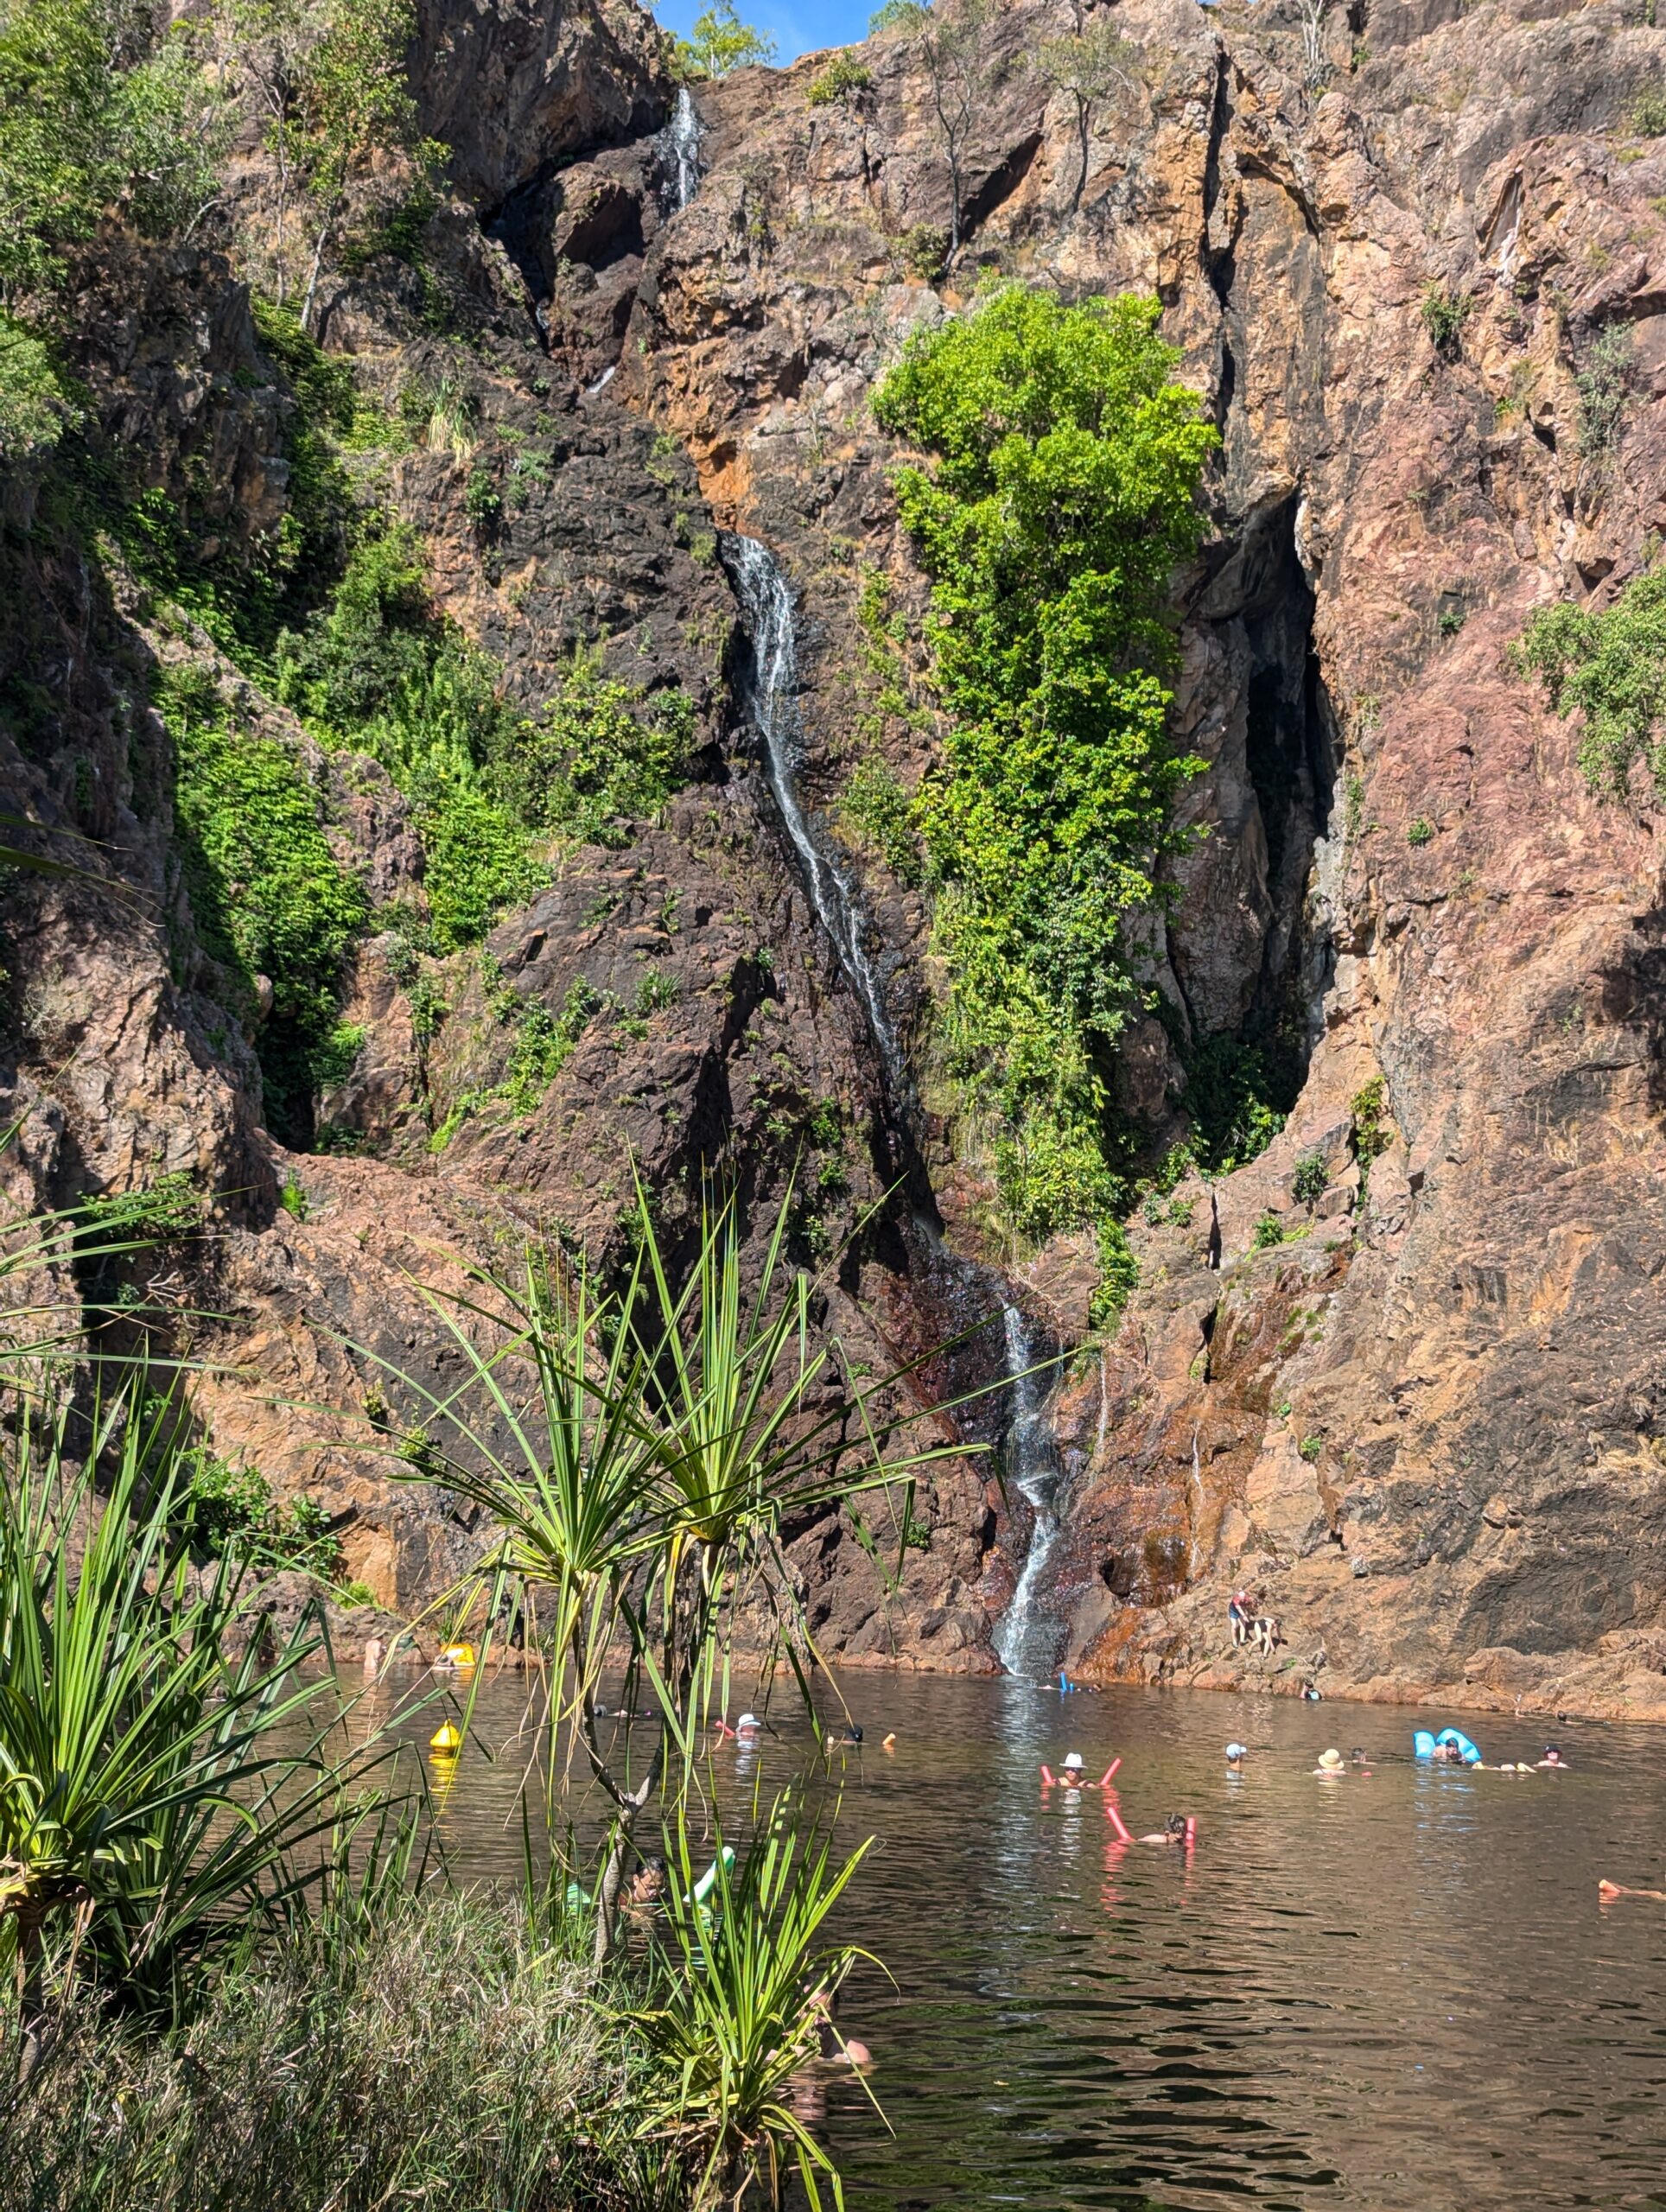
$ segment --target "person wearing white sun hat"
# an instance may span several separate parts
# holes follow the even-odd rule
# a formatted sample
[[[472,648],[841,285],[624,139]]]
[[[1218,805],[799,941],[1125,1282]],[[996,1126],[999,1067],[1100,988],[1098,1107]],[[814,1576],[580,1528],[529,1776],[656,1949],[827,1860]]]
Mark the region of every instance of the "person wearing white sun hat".
[[[1340,1778],[1345,1775],[1346,1766],[1341,1752],[1334,1748],[1328,1748],[1319,1755],[1319,1762],[1313,1772],[1318,1777],[1328,1779]]]
[[[1225,1755],[1230,1770],[1236,1772],[1241,1770],[1247,1755],[1247,1748],[1240,1743],[1235,1741],[1228,1744],[1225,1750]]]

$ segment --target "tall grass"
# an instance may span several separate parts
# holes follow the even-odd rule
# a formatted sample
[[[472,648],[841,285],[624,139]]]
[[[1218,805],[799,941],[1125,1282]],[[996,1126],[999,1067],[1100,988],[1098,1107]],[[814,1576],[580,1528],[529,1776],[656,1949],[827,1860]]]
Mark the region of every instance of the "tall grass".
[[[594,2003],[592,1968],[546,1939],[518,1897],[430,1888],[385,1904],[372,1925],[328,1907],[257,1959],[229,1967],[190,2024],[162,2034],[111,2009],[80,2013],[25,2082],[0,2041],[0,2212],[378,2212],[418,2205],[440,2212],[650,2212],[687,2202],[675,2147],[637,2139],[646,2045]]]

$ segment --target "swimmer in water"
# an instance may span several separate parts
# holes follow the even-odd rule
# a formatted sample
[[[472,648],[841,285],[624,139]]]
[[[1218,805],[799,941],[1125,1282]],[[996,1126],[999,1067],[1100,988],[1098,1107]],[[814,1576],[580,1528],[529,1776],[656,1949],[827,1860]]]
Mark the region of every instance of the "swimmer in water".
[[[1327,1749],[1319,1755],[1319,1762],[1313,1772],[1317,1777],[1330,1780],[1341,1778],[1346,1774],[1345,1764],[1339,1751],[1332,1747]]]
[[[1567,1764],[1555,1745],[1548,1743],[1544,1747],[1544,1755],[1536,1764],[1542,1768],[1561,1770],[1565,1770]]]
[[[666,1885],[665,1862],[662,1857],[652,1856],[642,1862],[627,1885],[626,1902],[628,1909],[638,1910],[646,1910],[657,1904],[664,1896]]]
[[[1632,1888],[1614,1884],[1606,1879],[1600,1879],[1599,1885],[1599,1901],[1606,1902],[1622,1897],[1639,1897],[1648,1900],[1666,1903],[1666,1891],[1650,1889]]]
[[[1083,1756],[1078,1752],[1073,1751],[1066,1756],[1059,1779],[1067,1788],[1080,1788],[1084,1785],[1085,1777]]]
[[[1141,1844],[1162,1846],[1184,1846],[1188,1840],[1186,1817],[1177,1814],[1168,1817],[1161,1832],[1148,1834],[1136,1839]]]
[[[1303,1701],[1317,1703],[1322,1701],[1322,1694],[1313,1681],[1304,1681],[1301,1686],[1300,1695]]]
[[[1229,1773],[1242,1773],[1247,1753],[1246,1747],[1236,1741],[1226,1745],[1225,1754]]]
[[[869,2048],[858,2038],[841,2037],[833,2022],[837,2001],[837,1993],[823,1985],[811,1991],[808,1999],[808,2009],[817,2025],[819,2056],[825,2062],[862,2069],[873,2063]]]

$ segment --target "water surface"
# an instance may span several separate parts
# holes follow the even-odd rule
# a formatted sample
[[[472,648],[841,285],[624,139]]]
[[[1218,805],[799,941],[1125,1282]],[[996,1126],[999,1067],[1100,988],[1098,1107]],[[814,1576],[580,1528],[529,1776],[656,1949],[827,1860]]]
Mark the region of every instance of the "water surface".
[[[825,2122],[856,2212],[927,2212],[927,2207],[1179,2208],[1359,2206],[1375,2212],[1471,2212],[1491,2207],[1666,2207],[1666,1907],[1636,1900],[1599,1908],[1598,1876],[1666,1889],[1666,1739],[1656,1732],[1567,1724],[1555,1732],[1573,1770],[1524,1776],[1418,1769],[1409,1759],[1412,1727],[1446,1718],[1389,1709],[1131,1690],[1064,1698],[1024,1683],[844,1675],[841,1685],[868,1742],[834,1762],[842,1834],[878,1838],[840,1931],[881,1955],[896,1982],[859,1968],[841,2023],[874,2049],[874,2083],[895,2134],[886,2137],[850,2083],[833,2083]],[[520,1859],[515,1762],[467,1763],[440,1817],[458,1864],[469,1873],[513,1872]],[[1199,1817],[1197,1853],[1117,1847],[1100,1797],[1043,1791],[1037,1767],[1074,1747],[1096,1776],[1119,1753],[1118,1806],[1137,1835],[1177,1809]],[[1491,1719],[1469,1723],[1488,1759],[1538,1758],[1545,1726]],[[783,1734],[758,1755],[766,1784],[794,1771],[801,1729],[784,1694],[773,1711]],[[1370,1776],[1315,1781],[1315,1755],[1329,1743],[1374,1752]],[[507,1735],[520,1690],[495,1684],[481,1702],[487,1730]],[[728,1747],[718,1769],[724,1787],[754,1779],[750,1758]],[[1235,1735],[1252,1750],[1243,1777],[1228,1777],[1221,1749]]]

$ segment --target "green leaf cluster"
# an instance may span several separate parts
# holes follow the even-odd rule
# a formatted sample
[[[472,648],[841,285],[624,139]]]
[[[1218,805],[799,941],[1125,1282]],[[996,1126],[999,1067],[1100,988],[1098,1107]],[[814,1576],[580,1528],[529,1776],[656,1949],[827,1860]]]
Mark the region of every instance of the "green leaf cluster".
[[[185,1478],[181,1509],[187,1521],[194,1547],[213,1556],[227,1556],[271,1567],[295,1567],[333,1581],[342,1568],[340,1541],[328,1532],[328,1516],[313,1499],[298,1496],[286,1506],[277,1499],[268,1481],[258,1469],[222,1459],[204,1446],[188,1447],[180,1457]]]
[[[715,0],[696,17],[690,36],[675,41],[675,57],[684,74],[693,79],[722,79],[738,67],[773,62],[777,50],[774,41],[742,20],[731,0]]]
[[[353,550],[339,589],[302,632],[284,632],[275,653],[277,692],[326,743],[365,751],[382,764],[410,801],[424,852],[432,950],[443,953],[477,940],[505,903],[531,895],[546,876],[533,855],[525,825],[491,787],[486,765],[512,748],[520,721],[501,696],[495,666],[432,612],[419,539],[406,525],[372,530]]]
[[[912,886],[922,879],[922,856],[911,800],[893,770],[881,754],[872,753],[859,760],[850,772],[839,802],[838,817],[842,832],[853,842],[878,855],[900,882]]]
[[[245,1018],[255,1018],[258,975],[269,977],[274,989],[271,1015],[258,1034],[268,1117],[276,1134],[305,1136],[309,1128],[315,1056],[328,1050],[334,1034],[341,968],[348,945],[368,916],[364,887],[337,861],[321,822],[319,803],[296,757],[276,740],[239,727],[210,677],[188,670],[162,681],[156,700],[175,746],[175,829],[187,889],[202,945],[224,969]]]
[[[191,30],[135,0],[10,0],[0,16],[0,467],[49,452],[80,416],[77,397],[58,366],[50,340],[61,323],[68,258],[111,213],[144,237],[162,238],[187,225],[215,193],[215,162],[226,143],[219,97],[194,56]]]
[[[1218,433],[1201,417],[1197,395],[1173,380],[1179,354],[1158,338],[1159,302],[1134,296],[1066,304],[1052,294],[1010,284],[989,295],[972,313],[913,340],[874,403],[881,425],[931,456],[897,471],[900,515],[933,585],[932,645],[938,695],[951,720],[944,767],[924,784],[914,810],[938,895],[938,933],[951,977],[948,1038],[952,1069],[1000,1118],[996,1164],[1014,1224],[1037,1236],[1105,1212],[1118,1190],[1106,1155],[1104,1057],[1136,1002],[1130,922],[1156,905],[1171,798],[1199,766],[1170,741],[1161,671],[1172,658],[1171,580],[1203,529],[1196,490]]]
[[[676,688],[649,695],[604,672],[600,652],[576,649],[558,690],[535,721],[520,725],[494,762],[495,787],[522,821],[571,842],[618,849],[629,842],[633,824],[653,816],[689,776],[695,732],[695,709],[689,696]]]
[[[80,419],[80,410],[60,375],[48,344],[14,317],[0,309],[0,467],[14,466],[28,456],[48,454],[64,433]]]
[[[847,52],[840,52],[811,80],[804,94],[808,105],[819,106],[842,102],[872,86],[872,72]]]
[[[1567,601],[1537,610],[1510,653],[1517,673],[1539,678],[1551,707],[1561,715],[1581,712],[1585,721],[1578,755],[1580,769],[1593,791],[1611,798],[1625,795],[1635,765],[1643,764],[1656,791],[1666,796],[1666,747],[1659,731],[1666,711],[1666,569],[1663,566],[1635,578],[1606,609],[1595,610]]]
[[[158,12],[136,0],[10,0],[0,24],[0,296],[7,304],[55,289],[64,276],[66,253],[91,237],[100,218],[114,209],[143,234],[162,237],[187,221],[215,192],[214,159],[224,141],[214,120],[215,95],[191,50],[189,29],[181,22],[158,33]]]

